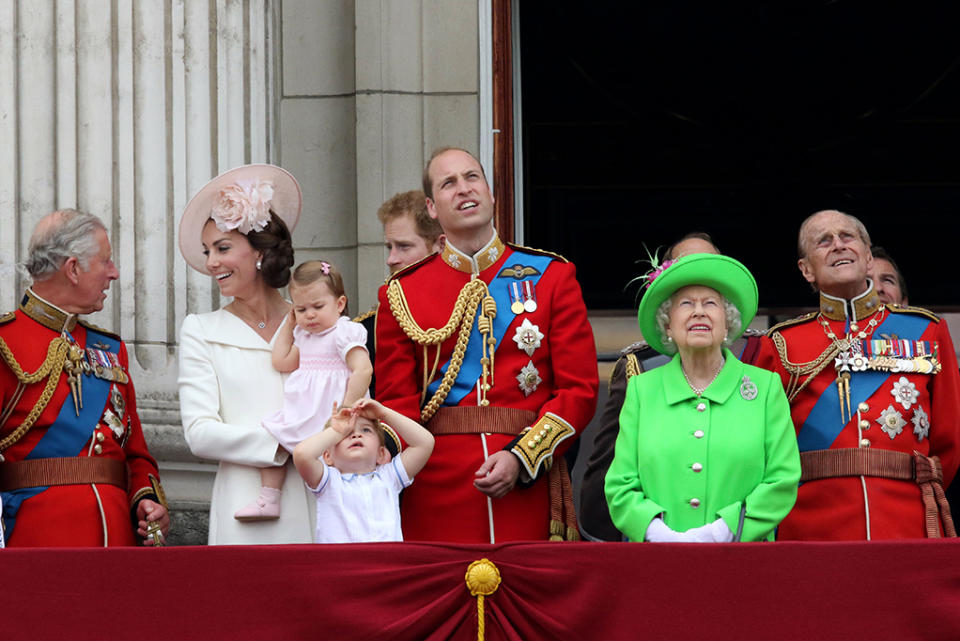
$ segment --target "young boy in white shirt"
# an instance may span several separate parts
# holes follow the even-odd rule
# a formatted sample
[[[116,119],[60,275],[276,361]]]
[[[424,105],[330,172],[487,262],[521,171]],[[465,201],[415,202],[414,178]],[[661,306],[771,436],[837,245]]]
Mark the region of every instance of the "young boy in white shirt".
[[[399,493],[425,465],[434,447],[434,436],[419,424],[371,399],[361,399],[351,408],[335,408],[326,428],[297,445],[293,453],[295,465],[302,477],[317,499],[316,543],[340,543],[402,540],[399,507]],[[389,425],[408,445],[392,462],[384,443],[384,433],[380,421]]]

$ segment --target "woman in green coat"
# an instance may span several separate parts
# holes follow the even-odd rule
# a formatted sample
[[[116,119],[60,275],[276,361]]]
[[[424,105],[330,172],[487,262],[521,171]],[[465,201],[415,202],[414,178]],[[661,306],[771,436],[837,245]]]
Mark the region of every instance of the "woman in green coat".
[[[632,541],[677,542],[715,542],[772,540],[775,528],[794,505],[800,474],[799,455],[788,403],[778,376],[741,362],[726,348],[751,321],[757,310],[757,287],[752,275],[741,263],[729,257],[695,253],[670,262],[647,277],[648,285],[638,311],[639,326],[647,342],[661,353],[675,355],[670,363],[630,379],[622,412],[614,459],[605,479],[605,492],[614,524]]]

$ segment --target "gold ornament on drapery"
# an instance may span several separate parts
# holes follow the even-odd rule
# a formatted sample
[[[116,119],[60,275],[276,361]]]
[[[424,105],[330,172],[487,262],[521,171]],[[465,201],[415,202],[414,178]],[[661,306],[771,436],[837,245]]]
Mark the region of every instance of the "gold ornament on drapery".
[[[478,641],[484,641],[485,631],[484,597],[493,594],[498,588],[501,582],[501,576],[495,564],[484,558],[473,562],[468,566],[465,578],[467,588],[473,596],[477,596],[478,626]]]

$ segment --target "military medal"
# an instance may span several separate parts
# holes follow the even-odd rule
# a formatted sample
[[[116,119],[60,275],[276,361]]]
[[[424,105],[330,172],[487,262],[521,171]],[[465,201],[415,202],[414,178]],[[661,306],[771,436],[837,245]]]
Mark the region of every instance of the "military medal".
[[[896,436],[901,433],[906,423],[901,414],[895,409],[893,405],[889,405],[876,420],[881,425],[881,429],[889,436],[891,440]]]
[[[122,440],[125,431],[123,423],[110,409],[106,409],[102,418],[103,423],[110,427],[115,436],[118,440]]]
[[[530,323],[529,319],[525,318],[520,326],[516,328],[515,336],[512,338],[517,344],[519,349],[527,353],[528,356],[532,356],[535,350],[541,346],[541,342],[545,335],[539,331],[539,326]]]
[[[115,385],[111,387],[110,400],[112,406],[116,414],[123,420],[125,413],[125,400],[117,387]]]
[[[524,395],[528,396],[537,389],[542,380],[537,369],[534,365],[531,360],[524,366],[516,377],[520,388]]]
[[[516,316],[524,312],[524,307],[523,298],[520,290],[520,286],[518,282],[510,283],[511,310]]]
[[[79,410],[83,407],[82,398],[82,380],[80,374],[84,371],[85,357],[84,350],[78,346],[72,338],[72,336],[66,335],[67,339],[70,343],[67,356],[63,364],[63,368],[67,374],[67,380],[73,400],[76,416],[79,416]]]
[[[523,281],[522,284],[524,292],[524,299],[523,306],[525,311],[529,313],[535,312],[538,308],[536,300],[536,296],[533,281]]]
[[[914,426],[914,433],[920,442],[929,435],[930,425],[929,418],[924,409],[919,405],[914,411],[911,421]]]
[[[742,380],[740,388],[740,393],[743,399],[750,401],[756,399],[758,393],[758,389],[755,383],[751,381],[750,377],[745,375]]]
[[[835,368],[837,372],[837,386],[841,415],[841,420],[845,424],[852,418],[852,414],[850,400],[850,364],[852,359],[852,355],[849,349],[839,353],[835,359]]]
[[[932,374],[939,373],[942,367],[938,361],[936,342],[924,341],[912,341],[894,337],[890,338],[863,341],[863,350],[866,355],[868,369],[898,373],[909,373]]]
[[[912,405],[916,403],[919,396],[919,392],[916,387],[917,386],[902,375],[899,380],[894,383],[891,392],[895,400],[900,403],[904,410],[909,410]]]
[[[870,319],[867,328],[861,330],[855,322],[850,324],[850,330],[857,333],[853,337],[848,334],[842,338],[838,338],[826,320],[822,316],[818,319],[828,339],[832,341],[833,347],[836,351],[834,362],[837,375],[836,382],[842,421],[844,425],[852,419],[852,413],[850,395],[850,385],[851,371],[865,371],[870,364],[864,353],[862,344],[859,339],[865,339],[877,326],[882,318],[882,313]]]

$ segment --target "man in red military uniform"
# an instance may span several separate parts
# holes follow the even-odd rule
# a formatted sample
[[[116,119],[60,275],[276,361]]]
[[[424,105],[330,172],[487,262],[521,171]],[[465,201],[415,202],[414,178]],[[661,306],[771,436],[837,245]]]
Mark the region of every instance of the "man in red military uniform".
[[[24,295],[18,310],[0,317],[0,485],[3,504],[3,521],[8,546],[89,546],[161,544],[170,524],[155,462],[148,452],[137,413],[135,392],[129,374],[126,348],[119,337],[78,319],[78,315],[101,310],[111,281],[118,278],[104,224],[94,216],[73,210],[60,210],[42,218],[31,238],[26,266],[34,282]]]
[[[562,454],[593,416],[598,386],[594,340],[573,265],[557,255],[503,243],[492,226],[494,201],[479,162],[465,150],[446,148],[434,153],[423,174],[429,214],[440,222],[447,239],[443,250],[397,273],[380,290],[376,332],[378,348],[376,371],[378,400],[409,417],[423,421],[437,438],[432,457],[402,498],[404,539],[475,542],[577,538],[568,474]]]
[[[801,454],[802,476],[796,505],[779,527],[778,539],[834,540],[885,539],[956,535],[942,489],[950,483],[960,462],[960,382],[955,351],[946,323],[924,309],[883,304],[867,274],[872,262],[869,237],[862,223],[852,216],[833,210],[818,212],[802,223],[799,236],[799,266],[804,278],[820,291],[820,311],[774,326],[763,341],[756,365],[780,373],[790,402]]]

